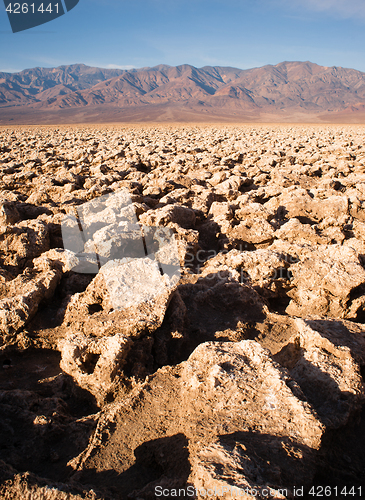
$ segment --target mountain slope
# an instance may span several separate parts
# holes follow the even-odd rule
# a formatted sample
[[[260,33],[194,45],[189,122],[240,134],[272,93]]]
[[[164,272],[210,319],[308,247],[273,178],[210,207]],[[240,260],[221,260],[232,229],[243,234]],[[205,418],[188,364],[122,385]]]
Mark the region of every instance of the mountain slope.
[[[259,119],[265,115],[286,118],[298,115],[318,117],[324,114],[330,116],[357,115],[364,112],[365,100],[365,73],[352,69],[337,67],[324,67],[308,62],[284,62],[246,70],[227,67],[210,67],[196,68],[187,64],[175,67],[160,65],[155,67],[127,70],[93,68],[80,64],[49,69],[43,68],[28,69],[16,74],[0,73],[0,123],[5,123],[12,119],[19,123],[19,111],[24,117],[35,116],[39,123],[59,115],[61,121],[65,118],[84,121],[101,117],[102,121],[115,120],[140,120],[144,112],[154,120],[167,114],[167,119],[177,119],[186,113],[199,117],[235,119]]]
[[[25,70],[18,73],[0,73],[0,105],[23,104],[28,104],[44,100],[48,98],[47,90],[53,89],[53,95],[61,95],[79,90],[89,89],[98,83],[122,74],[125,70],[92,68],[81,64],[74,64],[76,65],[63,66],[56,68],[37,68]]]

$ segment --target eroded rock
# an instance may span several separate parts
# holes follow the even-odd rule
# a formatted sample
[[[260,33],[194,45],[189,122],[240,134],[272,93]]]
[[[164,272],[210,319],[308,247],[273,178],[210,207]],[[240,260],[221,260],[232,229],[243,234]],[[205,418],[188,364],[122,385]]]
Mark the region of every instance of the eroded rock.
[[[120,332],[127,336],[138,337],[147,332],[152,332],[161,325],[172,294],[176,285],[173,274],[171,282],[167,274],[162,276],[157,262],[147,257],[143,259],[126,259],[125,262],[111,261],[105,265],[84,292],[72,295],[64,314],[64,325],[74,331],[96,336],[111,335]]]
[[[5,294],[7,296],[0,301],[0,332],[2,344],[5,344],[14,340],[15,336],[26,323],[36,314],[38,307],[42,301],[51,299],[60,280],[61,274],[59,270],[54,269],[39,272],[27,270],[13,280],[5,282]]]
[[[287,309],[287,313],[294,316],[302,316],[314,314],[337,318],[356,318],[363,306],[362,293],[359,301],[356,297],[356,290],[361,290],[365,282],[365,272],[359,261],[357,254],[352,248],[338,245],[320,246],[312,251],[297,263],[291,265],[290,270],[293,275],[293,288],[288,294],[292,299]]]
[[[34,498],[155,498],[155,487],[178,488],[240,485],[260,491],[269,484],[273,498],[291,497],[293,484],[311,484],[314,479],[362,485],[364,433],[360,418],[364,392],[360,370],[364,367],[365,267],[365,157],[361,127],[242,126],[194,127],[165,127],[3,128],[0,132],[0,270],[2,395],[5,411],[2,420],[11,437],[11,451],[3,448],[4,460],[17,470],[44,471],[44,480],[12,470],[3,483],[0,496]],[[62,354],[61,368],[71,375],[57,374],[56,393],[40,367],[28,372],[33,393],[3,394],[30,365],[17,369],[14,356],[43,346],[59,359],[58,347]],[[75,425],[70,395],[78,390],[97,400],[101,410],[96,429],[87,446],[89,423]],[[72,452],[56,439],[73,426],[80,430],[80,446]],[[51,475],[63,478],[63,485],[50,482]],[[79,471],[72,477],[68,463]],[[287,485],[289,495],[279,493]],[[24,427],[28,437],[19,437]],[[73,484],[72,494],[64,485]],[[8,422],[12,414],[17,425]],[[68,240],[62,226],[70,232]]]
[[[116,379],[122,367],[131,345],[131,341],[126,336],[119,334],[112,336],[100,338],[94,338],[81,334],[72,334],[60,341],[59,347],[62,357],[60,364],[62,370],[73,377],[82,388],[91,392],[99,403],[103,403],[108,394],[113,391]]]

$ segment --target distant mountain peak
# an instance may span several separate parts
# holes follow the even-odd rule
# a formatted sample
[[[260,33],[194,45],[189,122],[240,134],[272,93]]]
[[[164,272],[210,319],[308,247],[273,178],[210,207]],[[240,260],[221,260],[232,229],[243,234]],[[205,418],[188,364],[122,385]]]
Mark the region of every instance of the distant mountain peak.
[[[62,118],[66,115],[72,122],[82,112],[81,119],[89,120],[89,116],[117,119],[125,117],[143,119],[145,111],[157,118],[166,114],[164,110],[169,109],[168,115],[178,120],[180,116],[205,117],[232,119],[254,119],[269,115],[282,117],[298,115],[319,116],[325,114],[358,113],[363,112],[365,104],[365,73],[347,68],[322,66],[308,61],[284,61],[277,64],[244,70],[232,67],[208,66],[198,68],[188,64],[173,66],[162,64],[152,67],[128,70],[91,67],[81,63],[50,68],[34,68],[15,73],[0,73],[0,93],[1,123],[22,112],[22,116],[32,116],[41,121],[51,116]]]

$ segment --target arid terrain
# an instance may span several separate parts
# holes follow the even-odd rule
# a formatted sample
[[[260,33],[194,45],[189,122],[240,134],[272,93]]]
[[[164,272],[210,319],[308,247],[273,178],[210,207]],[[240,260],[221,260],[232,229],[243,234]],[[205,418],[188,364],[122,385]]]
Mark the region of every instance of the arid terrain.
[[[85,126],[0,127],[0,498],[6,500],[112,500],[170,498],[185,494],[191,498],[224,498],[315,498],[325,485],[328,498],[365,498],[365,240],[365,126],[244,125],[240,126]],[[162,294],[152,295],[121,310],[114,308],[105,273],[80,273],[69,263],[78,257],[65,248],[60,225],[81,205],[120,190],[129,192],[140,226],[170,228],[177,243],[181,274],[179,282]],[[130,274],[139,278],[141,295],[145,293],[140,258],[128,263]],[[113,229],[113,207],[109,207],[110,221],[110,233]],[[110,242],[99,230],[99,243]],[[240,496],[233,494],[231,487],[241,488]]]
[[[351,68],[321,66],[307,61],[286,61],[278,64],[243,70],[238,68],[215,66],[196,67],[186,64],[174,67],[166,65],[125,70],[90,67],[83,64],[76,64],[51,68],[30,68],[17,73],[0,73],[0,125],[15,124],[124,123],[168,122],[221,123],[253,122],[274,123],[365,123],[365,73]]]

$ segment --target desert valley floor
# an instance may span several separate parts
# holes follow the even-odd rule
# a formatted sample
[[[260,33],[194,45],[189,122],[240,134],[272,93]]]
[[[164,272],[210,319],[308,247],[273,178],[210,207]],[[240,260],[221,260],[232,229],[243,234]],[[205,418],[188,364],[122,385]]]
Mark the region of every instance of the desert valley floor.
[[[112,126],[0,127],[0,497],[5,500],[104,500],[174,498],[178,494],[196,498],[233,498],[232,487],[240,488],[241,498],[314,498],[324,485],[330,498],[365,498],[365,485],[365,283],[365,126],[234,125],[220,126]],[[152,260],[142,257],[128,260],[126,274],[139,282],[138,299],[124,308],[114,308],[106,272],[76,272],[79,255],[64,246],[63,220],[77,215],[76,208],[117,192],[129,193],[136,220],[116,225],[118,206],[108,205],[106,222],[85,241],[84,254],[90,242],[108,250],[109,265],[116,257],[123,228],[166,227],[174,236],[181,270],[178,282],[156,294],[151,293]]]

